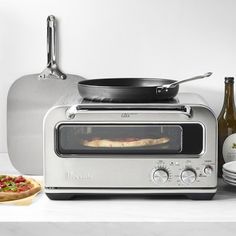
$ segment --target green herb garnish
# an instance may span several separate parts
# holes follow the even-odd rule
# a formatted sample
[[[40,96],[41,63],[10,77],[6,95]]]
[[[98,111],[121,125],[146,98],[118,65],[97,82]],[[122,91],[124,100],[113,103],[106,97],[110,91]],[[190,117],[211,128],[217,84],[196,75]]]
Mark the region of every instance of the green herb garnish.
[[[0,175],[0,180],[4,179],[6,176],[7,175]]]
[[[4,188],[1,190],[6,191],[11,191],[16,192],[17,191],[17,187],[15,186],[8,186]]]
[[[3,191],[11,191],[16,192],[17,191],[17,187],[15,183],[12,181],[6,181],[5,183],[6,187],[2,188]]]

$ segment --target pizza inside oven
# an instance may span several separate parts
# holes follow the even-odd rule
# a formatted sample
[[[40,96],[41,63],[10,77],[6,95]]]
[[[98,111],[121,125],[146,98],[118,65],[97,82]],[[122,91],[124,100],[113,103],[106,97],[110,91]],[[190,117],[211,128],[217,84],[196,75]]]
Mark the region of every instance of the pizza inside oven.
[[[115,148],[126,148],[145,147],[159,145],[169,143],[170,139],[167,137],[163,137],[159,138],[134,138],[114,139],[108,139],[96,138],[85,140],[82,143],[82,145],[88,147]]]
[[[34,180],[30,178],[26,178],[22,176],[16,176],[0,175],[0,201],[5,201],[16,200],[28,197],[32,195],[33,195],[41,190],[41,187],[39,183],[38,183]]]

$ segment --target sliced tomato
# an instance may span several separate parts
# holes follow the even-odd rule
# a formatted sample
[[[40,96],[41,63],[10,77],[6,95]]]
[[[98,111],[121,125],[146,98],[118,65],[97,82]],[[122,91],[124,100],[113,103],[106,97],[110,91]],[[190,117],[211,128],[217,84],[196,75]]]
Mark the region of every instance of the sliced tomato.
[[[1,178],[1,182],[5,182],[12,181],[14,179],[12,177],[8,176],[6,177],[2,179]]]
[[[31,187],[32,186],[26,185],[25,186],[21,186],[18,188],[18,192],[21,192],[29,190]]]
[[[25,182],[26,180],[23,176],[19,176],[15,178],[14,181],[16,183]]]
[[[0,188],[2,188],[6,187],[6,184],[2,182],[0,182]]]

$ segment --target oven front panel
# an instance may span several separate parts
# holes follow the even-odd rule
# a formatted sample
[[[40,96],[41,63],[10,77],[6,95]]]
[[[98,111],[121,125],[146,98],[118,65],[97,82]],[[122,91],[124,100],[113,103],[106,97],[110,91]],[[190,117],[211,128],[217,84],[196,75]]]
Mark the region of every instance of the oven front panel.
[[[66,114],[67,107],[58,107],[48,113],[44,123],[44,166],[45,184],[46,188],[66,189],[85,188],[97,189],[102,188],[133,188],[137,189],[142,188],[156,189],[191,188],[215,188],[217,184],[217,155],[216,151],[217,135],[217,125],[215,117],[208,109],[197,107],[193,108],[193,115],[190,117],[180,114],[176,115],[163,113],[152,111],[143,113],[133,112],[134,116],[130,116],[121,122],[121,111],[106,111],[97,113],[86,111],[81,112],[72,120],[67,119]],[[125,147],[112,147],[105,145],[101,147],[93,146],[90,141],[99,140],[106,140],[119,141],[124,140],[132,142],[138,139],[146,139],[157,140],[163,138],[168,138],[168,143],[137,147],[133,146]],[[197,147],[196,138],[199,134],[201,146],[197,148],[195,153],[190,151]],[[198,128],[198,132],[194,132],[193,123]],[[187,126],[191,127],[188,131]],[[189,143],[193,145],[187,145]]]

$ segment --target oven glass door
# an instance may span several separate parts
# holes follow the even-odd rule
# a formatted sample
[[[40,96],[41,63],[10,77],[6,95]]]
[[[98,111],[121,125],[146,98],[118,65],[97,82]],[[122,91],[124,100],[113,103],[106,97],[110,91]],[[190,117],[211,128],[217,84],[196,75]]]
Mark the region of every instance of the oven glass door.
[[[56,139],[56,151],[59,155],[68,154],[144,154],[176,153],[180,153],[182,149],[183,129],[180,125],[164,124],[166,125],[144,124],[112,124],[108,125],[102,124],[62,124],[57,127],[55,135]]]

